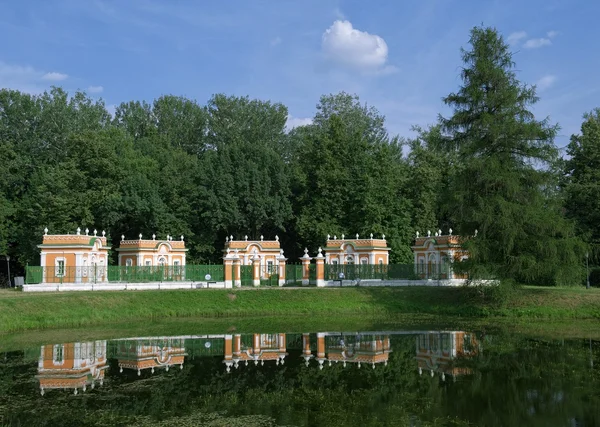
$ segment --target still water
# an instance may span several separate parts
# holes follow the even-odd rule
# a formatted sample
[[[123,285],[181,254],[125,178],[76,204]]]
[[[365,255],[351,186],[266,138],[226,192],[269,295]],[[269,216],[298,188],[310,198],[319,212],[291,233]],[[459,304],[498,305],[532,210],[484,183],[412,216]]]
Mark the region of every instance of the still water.
[[[346,331],[254,333],[174,336],[142,336],[109,340],[49,343],[0,355],[0,425],[33,426],[110,426],[114,425],[311,426],[404,426],[600,426],[600,342],[582,339],[556,340],[470,331],[382,330],[378,331]]]

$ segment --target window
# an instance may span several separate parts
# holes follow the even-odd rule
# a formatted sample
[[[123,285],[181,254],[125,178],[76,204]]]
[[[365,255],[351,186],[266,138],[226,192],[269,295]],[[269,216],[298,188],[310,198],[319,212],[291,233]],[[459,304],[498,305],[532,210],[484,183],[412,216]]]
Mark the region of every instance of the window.
[[[179,274],[180,272],[180,261],[178,260],[174,260],[173,264],[174,266],[174,272],[175,274]]]
[[[366,265],[368,263],[368,259],[366,258],[362,258],[361,260],[361,264],[364,265]]]
[[[62,365],[64,362],[64,345],[54,345],[53,348],[53,364],[58,365]]]
[[[166,265],[166,261],[164,257],[160,257],[162,258],[159,258],[158,263],[160,267],[164,267]]]
[[[56,262],[55,275],[58,277],[64,277],[65,273],[65,260],[63,259],[57,259]]]
[[[332,265],[338,265],[338,260],[336,259],[332,259]]]
[[[150,260],[146,260],[145,262],[145,266],[151,266],[151,262]]]
[[[272,274],[274,270],[274,268],[273,261],[269,260],[268,262],[267,260],[267,272],[270,274]]]
[[[127,267],[131,267],[132,265],[132,259],[127,259],[126,261],[126,265]]]
[[[347,264],[350,265],[354,264],[354,260],[353,256],[348,256],[346,259]]]

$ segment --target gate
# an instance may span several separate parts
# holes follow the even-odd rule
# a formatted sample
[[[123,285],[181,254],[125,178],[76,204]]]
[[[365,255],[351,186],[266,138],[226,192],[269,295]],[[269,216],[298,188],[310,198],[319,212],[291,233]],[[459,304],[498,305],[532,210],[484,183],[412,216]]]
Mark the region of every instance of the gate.
[[[251,265],[241,265],[240,268],[240,274],[241,286],[253,286],[253,266]]]
[[[303,270],[302,264],[286,264],[285,269],[286,269],[285,278],[285,284],[292,286],[302,286]]]
[[[279,274],[276,274],[272,265],[264,265],[260,267],[260,286],[279,286]]]

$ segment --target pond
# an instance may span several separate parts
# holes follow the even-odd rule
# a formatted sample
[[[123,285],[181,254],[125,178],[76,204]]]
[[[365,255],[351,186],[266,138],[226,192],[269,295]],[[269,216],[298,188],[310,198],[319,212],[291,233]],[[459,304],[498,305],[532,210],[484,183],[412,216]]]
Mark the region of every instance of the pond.
[[[197,335],[143,336],[105,340],[50,342],[43,345],[0,354],[0,425],[32,426],[193,425],[233,426],[242,425],[329,426],[334,425],[383,426],[600,426],[600,342],[589,339],[555,340],[480,331],[447,330],[299,331],[292,332],[203,334],[199,329]]]

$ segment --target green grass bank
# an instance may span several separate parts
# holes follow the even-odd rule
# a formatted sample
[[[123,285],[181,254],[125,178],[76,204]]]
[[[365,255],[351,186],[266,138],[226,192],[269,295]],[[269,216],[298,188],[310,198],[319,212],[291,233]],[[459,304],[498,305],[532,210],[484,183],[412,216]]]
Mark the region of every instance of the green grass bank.
[[[194,290],[160,291],[42,293],[38,294],[9,291],[0,291],[0,333],[53,328],[75,328],[127,322],[138,322],[180,318],[227,318],[281,316],[330,318],[334,317],[392,318],[399,315],[420,315],[450,317],[491,318],[497,317],[526,320],[539,320],[600,319],[600,289],[568,288],[545,288],[525,287],[514,290],[509,298],[500,303],[487,301],[468,288],[404,287],[400,288],[290,289]]]

